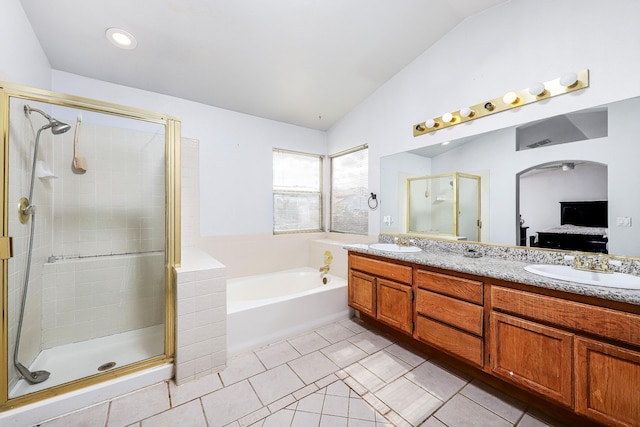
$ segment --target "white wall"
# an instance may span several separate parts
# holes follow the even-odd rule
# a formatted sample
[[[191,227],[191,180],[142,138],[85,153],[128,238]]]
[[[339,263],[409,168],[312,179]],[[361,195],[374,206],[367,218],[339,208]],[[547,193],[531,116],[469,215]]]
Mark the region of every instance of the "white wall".
[[[272,234],[272,151],[274,147],[325,155],[327,151],[325,132],[318,131],[259,118],[173,97],[113,84],[59,71],[53,71],[53,90],[168,114],[180,117],[182,122],[182,136],[200,140],[200,167],[201,235],[208,236],[251,234]]]
[[[633,0],[614,0],[605,2],[598,0],[513,0],[465,20],[362,103],[328,132],[329,151],[333,153],[360,143],[369,143],[369,175],[370,191],[379,192],[379,161],[382,156],[463,137],[626,98],[640,95],[640,80],[627,77],[640,63],[640,57],[630,53],[640,51],[640,28],[636,22],[640,12],[640,2]],[[491,116],[415,138],[412,134],[412,126],[427,119],[499,96],[511,90],[519,90],[530,86],[533,82],[553,80],[568,71],[576,71],[585,68],[590,69],[590,87],[585,90]],[[378,233],[380,228],[380,210],[370,212],[369,233]]]
[[[51,81],[51,69],[48,60],[35,36],[27,19],[21,4],[19,0],[3,0],[0,15],[0,81],[4,81],[46,89],[50,89]]]

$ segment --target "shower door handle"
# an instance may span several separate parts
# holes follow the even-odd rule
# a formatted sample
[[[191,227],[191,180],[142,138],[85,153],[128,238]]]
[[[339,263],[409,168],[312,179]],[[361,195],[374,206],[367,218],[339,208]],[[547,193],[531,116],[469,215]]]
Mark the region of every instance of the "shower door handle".
[[[13,244],[12,237],[0,237],[0,259],[8,259],[13,257]]]

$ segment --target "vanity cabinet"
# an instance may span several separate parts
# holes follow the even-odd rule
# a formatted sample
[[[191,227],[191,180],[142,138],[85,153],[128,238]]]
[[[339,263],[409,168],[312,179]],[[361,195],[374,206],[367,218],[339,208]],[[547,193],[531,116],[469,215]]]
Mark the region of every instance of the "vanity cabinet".
[[[349,254],[349,275],[348,304],[353,308],[385,324],[408,334],[413,332],[413,304],[412,281],[412,267],[368,257]]]
[[[634,305],[610,302],[587,296],[574,297],[560,291],[542,290],[531,286],[386,259],[381,257],[349,252],[349,305],[372,319],[401,331],[416,341],[455,357],[487,374],[541,397],[581,416],[608,426],[640,427],[640,309]]]
[[[452,354],[482,368],[484,359],[483,348],[483,282],[417,268],[414,271],[414,285],[416,289],[416,323],[415,338],[425,343]]]

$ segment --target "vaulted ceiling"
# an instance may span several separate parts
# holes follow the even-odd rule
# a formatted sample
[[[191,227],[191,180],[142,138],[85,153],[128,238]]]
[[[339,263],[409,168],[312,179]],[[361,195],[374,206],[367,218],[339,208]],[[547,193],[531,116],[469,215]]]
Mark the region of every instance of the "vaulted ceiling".
[[[326,130],[463,20],[506,0],[132,0],[21,0],[25,12],[51,64],[54,69],[105,81],[173,96],[256,116],[320,130]],[[105,31],[112,27],[122,28],[137,38],[137,48],[130,50],[119,49],[106,39]]]

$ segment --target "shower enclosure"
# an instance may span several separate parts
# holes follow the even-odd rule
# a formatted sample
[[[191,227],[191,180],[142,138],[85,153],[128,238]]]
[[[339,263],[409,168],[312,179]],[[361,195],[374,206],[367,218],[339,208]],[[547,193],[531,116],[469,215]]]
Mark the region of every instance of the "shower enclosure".
[[[174,118],[146,111],[13,85],[0,82],[0,133],[3,137],[2,161],[4,168],[2,194],[3,206],[3,233],[0,239],[0,255],[3,267],[2,289],[3,293],[2,365],[0,369],[0,411],[172,361],[174,348],[173,335],[173,269],[179,262],[179,122]]]
[[[407,233],[421,233],[451,237],[462,240],[480,241],[480,182],[481,178],[478,176],[457,172],[412,178],[407,179]]]

